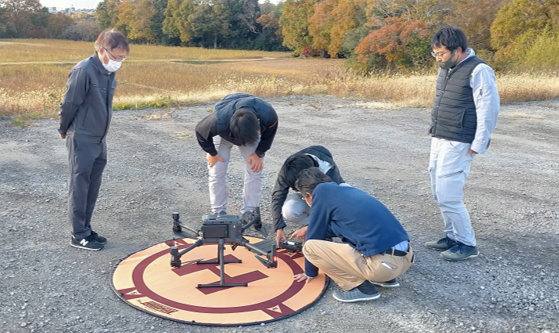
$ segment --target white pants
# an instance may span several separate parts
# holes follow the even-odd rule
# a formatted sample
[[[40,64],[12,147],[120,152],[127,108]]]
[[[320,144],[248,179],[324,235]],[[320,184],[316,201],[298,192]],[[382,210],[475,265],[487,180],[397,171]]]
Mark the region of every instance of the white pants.
[[[467,155],[471,145],[467,143],[465,143],[437,138],[432,138],[429,169],[433,194],[440,208],[444,222],[445,234],[451,239],[470,246],[476,246],[475,235],[471,225],[470,217],[463,201],[463,189],[468,175],[470,171],[471,162],[475,154]]]
[[[218,162],[212,167],[208,166],[209,172],[209,187],[211,208],[213,213],[223,212],[227,212],[226,206],[228,201],[228,189],[227,170],[230,159],[231,150],[234,145],[230,142],[223,139],[219,136],[214,136],[213,141],[219,155],[223,158],[225,162]],[[243,206],[240,212],[253,211],[258,207],[262,191],[264,175],[264,169],[257,173],[253,173],[248,162],[248,157],[254,153],[261,139],[259,139],[252,144],[238,147],[245,163],[245,170],[243,194]]]

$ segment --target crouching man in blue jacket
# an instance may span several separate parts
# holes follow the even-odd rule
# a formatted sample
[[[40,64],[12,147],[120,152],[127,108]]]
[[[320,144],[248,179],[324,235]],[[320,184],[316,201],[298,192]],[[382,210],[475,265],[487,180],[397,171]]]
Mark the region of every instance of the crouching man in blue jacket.
[[[314,167],[300,172],[295,185],[312,209],[303,252],[305,259],[305,272],[294,276],[295,281],[309,283],[321,270],[340,286],[341,290],[334,292],[333,297],[340,302],[354,302],[378,299],[380,295],[375,286],[396,287],[400,285],[395,279],[413,265],[414,257],[406,231],[390,211],[379,201],[363,191],[353,187],[341,186],[334,182],[318,168]],[[342,244],[324,240],[333,237],[340,237]]]

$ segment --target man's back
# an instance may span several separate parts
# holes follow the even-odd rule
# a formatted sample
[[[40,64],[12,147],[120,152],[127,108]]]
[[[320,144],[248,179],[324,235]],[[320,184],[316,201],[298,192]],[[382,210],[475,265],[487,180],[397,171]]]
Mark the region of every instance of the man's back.
[[[333,182],[319,184],[313,191],[312,208],[307,235],[307,239],[325,239],[329,229],[338,237],[367,256],[375,255],[401,242],[409,239],[406,232],[393,214],[380,201],[361,190],[348,186],[341,186]]]

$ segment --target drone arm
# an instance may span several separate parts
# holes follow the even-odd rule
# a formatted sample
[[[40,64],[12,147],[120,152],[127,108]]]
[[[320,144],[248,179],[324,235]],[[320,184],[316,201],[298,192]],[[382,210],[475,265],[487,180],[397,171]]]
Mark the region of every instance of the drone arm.
[[[204,242],[204,240],[203,239],[199,239],[194,243],[190,245],[190,246],[178,253],[179,258],[186,253],[190,251],[196,247],[197,247],[203,244]]]

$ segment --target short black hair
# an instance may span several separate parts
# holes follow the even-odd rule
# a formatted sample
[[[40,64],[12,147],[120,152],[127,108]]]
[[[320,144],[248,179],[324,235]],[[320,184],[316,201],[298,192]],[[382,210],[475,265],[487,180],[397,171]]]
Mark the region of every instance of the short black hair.
[[[301,171],[298,176],[296,183],[296,187],[303,197],[307,197],[307,193],[312,193],[317,186],[322,183],[328,182],[332,182],[332,180],[329,176],[325,174],[317,167],[312,167]]]
[[[253,110],[249,108],[240,108],[233,113],[230,120],[230,130],[234,138],[240,141],[240,145],[253,144],[259,137],[260,133],[260,127],[259,120]]]
[[[291,155],[285,162],[286,180],[288,186],[295,190],[296,190],[295,183],[299,174],[302,170],[310,168],[315,166],[314,159],[310,156],[300,152]]]
[[[112,29],[106,29],[100,33],[95,43],[95,48],[97,52],[102,48],[106,48],[110,52],[117,48],[123,49],[129,54],[129,44],[126,38],[122,32]]]
[[[445,46],[449,51],[453,51],[460,47],[464,53],[468,48],[468,42],[466,37],[463,31],[456,27],[446,25],[441,28],[433,37],[431,41],[431,47],[440,47]]]

